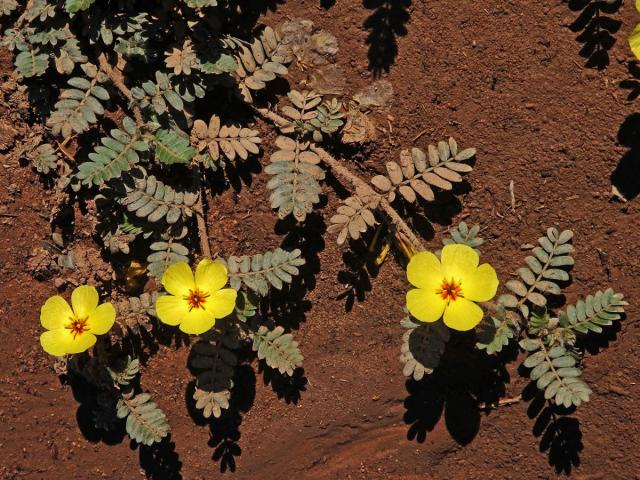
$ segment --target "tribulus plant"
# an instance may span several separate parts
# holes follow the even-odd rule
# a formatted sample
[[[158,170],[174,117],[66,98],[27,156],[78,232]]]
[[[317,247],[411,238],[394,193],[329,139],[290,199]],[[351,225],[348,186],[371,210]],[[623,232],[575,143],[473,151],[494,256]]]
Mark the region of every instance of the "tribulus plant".
[[[148,445],[162,440],[169,432],[169,420],[139,382],[144,357],[131,338],[147,339],[164,331],[163,324],[199,338],[193,345],[188,365],[195,378],[194,401],[204,417],[220,417],[228,409],[237,368],[252,358],[245,348],[268,367],[290,377],[302,366],[303,357],[290,332],[269,317],[269,291],[288,289],[305,263],[300,249],[275,249],[259,254],[212,259],[206,219],[209,171],[225,170],[225,166],[260,154],[261,136],[246,117],[240,124],[231,107],[214,111],[220,102],[261,115],[259,96],[272,80],[288,74],[288,64],[304,51],[310,34],[285,37],[295,26],[261,27],[228,24],[227,18],[243,15],[244,6],[230,2],[180,0],[156,2],[97,2],[93,0],[0,1],[0,15],[6,28],[1,42],[15,53],[15,72],[34,99],[32,113],[44,123],[24,145],[23,154],[40,174],[58,177],[55,187],[62,205],[81,198],[97,218],[96,234],[117,275],[118,285],[79,286],[71,295],[71,307],[62,296],[53,296],[42,306],[42,349],[61,358],[62,372],[86,382],[95,392],[94,427],[108,431],[124,427],[133,440]],[[342,127],[342,103],[316,94],[291,91],[290,97],[300,115],[291,107],[290,137],[277,143],[283,150],[266,170],[274,176],[272,204],[283,217],[291,212],[301,221],[318,199],[317,181],[322,178],[316,155],[309,150],[308,136],[319,142]],[[73,267],[72,255],[64,256],[69,237],[55,232],[61,268]],[[148,278],[155,279],[166,290],[141,292]],[[118,301],[99,304],[99,292]]]
[[[443,248],[431,252],[415,232],[414,223],[427,217],[426,210],[444,198],[455,199],[475,164],[476,148],[462,148],[452,137],[424,147],[406,148],[365,181],[334,157],[340,144],[366,143],[376,131],[367,108],[381,104],[366,92],[347,97],[339,85],[339,70],[332,60],[338,49],[336,38],[303,19],[272,27],[229,23],[228,18],[242,18],[247,4],[212,0],[113,1],[77,0],[0,0],[0,17],[6,27],[1,42],[15,53],[15,72],[31,96],[33,117],[44,121],[22,147],[22,155],[42,176],[57,177],[55,188],[62,207],[72,207],[79,198],[96,220],[95,236],[114,271],[114,277],[95,286],[83,285],[72,291],[69,304],[62,295],[49,298],[41,309],[42,345],[72,381],[80,379],[96,393],[91,417],[96,428],[109,431],[125,428],[132,440],[149,446],[169,435],[169,421],[139,380],[150,345],[164,334],[198,336],[188,345],[194,407],[206,418],[223,416],[232,404],[238,366],[256,359],[273,372],[292,377],[302,366],[303,356],[290,331],[271,314],[274,289],[290,293],[306,261],[302,247],[214,258],[206,228],[212,181],[231,186],[230,172],[260,157],[264,135],[252,120],[259,115],[278,131],[265,170],[270,205],[299,241],[308,241],[307,221],[321,202],[328,170],[351,191],[331,218],[329,229],[347,249],[364,243],[371,262],[378,268],[392,252],[399,253],[409,281],[400,358],[405,376],[418,382],[436,371],[451,337],[465,331],[477,333],[477,348],[497,356],[512,343],[528,354],[522,366],[548,403],[568,409],[590,400],[591,389],[581,378],[582,340],[621,319],[626,305],[622,295],[610,289],[592,294],[563,309],[549,307],[548,298],[560,295],[573,262],[572,232],[549,228],[517,272],[518,277],[501,283],[493,266],[480,262],[480,228],[461,222],[443,241]],[[54,215],[55,266],[64,270],[74,264],[58,215]],[[293,86],[279,99],[268,87],[279,77],[287,77]],[[288,76],[291,66],[301,67],[298,85]]]

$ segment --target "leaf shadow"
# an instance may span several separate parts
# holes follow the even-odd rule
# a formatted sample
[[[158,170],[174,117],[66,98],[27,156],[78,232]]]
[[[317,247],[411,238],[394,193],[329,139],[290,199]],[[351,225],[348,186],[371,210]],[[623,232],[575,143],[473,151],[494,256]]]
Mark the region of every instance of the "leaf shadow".
[[[286,375],[281,373],[277,369],[273,369],[267,366],[263,359],[259,364],[259,373],[262,373],[264,385],[269,386],[276,394],[279,399],[283,400],[288,404],[292,404],[297,405],[301,398],[302,394],[306,389],[308,382],[302,367],[295,370],[292,376]]]
[[[363,27],[370,32],[367,37],[369,70],[373,73],[374,77],[379,77],[384,73],[388,73],[391,65],[395,63],[398,53],[398,47],[397,36],[405,36],[408,32],[406,26],[410,19],[409,8],[412,4],[411,0],[363,0],[363,5],[366,9],[373,10],[370,16],[364,21]]]
[[[460,445],[466,445],[473,441],[479,430],[481,415],[481,406],[496,403],[505,393],[505,387],[510,378],[504,366],[503,356],[509,353],[498,356],[490,356],[474,348],[475,334],[466,332],[462,333],[454,333],[446,346],[439,365],[432,374],[426,375],[419,381],[408,379],[405,386],[408,394],[404,402],[405,410],[404,421],[408,426],[407,439],[423,443],[443,417],[447,430],[453,439]]]
[[[615,0],[611,3],[598,0],[569,0],[568,4],[571,11],[580,12],[578,16],[569,27],[573,32],[578,34],[576,40],[583,45],[579,54],[586,59],[585,66],[589,68],[595,68],[601,71],[610,64],[609,51],[616,43],[615,35],[622,25],[622,21],[615,19],[610,16],[617,12],[622,4],[621,0]]]
[[[629,200],[636,198],[640,192],[640,113],[635,113],[628,116],[621,125],[618,132],[618,142],[629,149],[621,158],[611,176],[611,182],[626,199]]]
[[[538,390],[536,386],[532,381],[523,391],[523,400],[530,402],[526,415],[535,420],[532,430],[534,435],[540,439],[539,448],[541,452],[547,452],[549,464],[555,468],[557,474],[563,473],[569,475],[573,468],[577,468],[580,464],[580,453],[584,447],[582,443],[582,434],[580,428],[580,423],[577,418],[568,416],[574,412],[576,407],[569,409],[552,404],[545,399],[543,393]]]
[[[175,449],[175,442],[171,441],[171,436],[169,435],[160,442],[149,446],[141,445],[139,449],[139,459],[140,465],[149,480],[182,480],[181,470],[182,466],[179,456]]]
[[[640,64],[637,60],[633,60],[627,63],[627,67],[630,78],[620,81],[619,86],[624,89],[630,91],[627,95],[627,100],[630,101],[636,100],[640,94]]]
[[[241,436],[240,427],[242,423],[242,415],[248,412],[254,404],[256,390],[256,376],[251,366],[245,363],[238,366],[235,370],[233,380],[235,386],[231,390],[231,395],[228,409],[223,409],[219,418],[212,417],[207,419],[202,415],[202,411],[196,408],[193,396],[195,389],[195,381],[190,382],[185,391],[185,400],[188,412],[196,425],[208,425],[210,432],[208,444],[213,449],[212,460],[219,462],[221,474],[229,471],[235,473],[237,466],[236,459],[243,454],[239,442]]]

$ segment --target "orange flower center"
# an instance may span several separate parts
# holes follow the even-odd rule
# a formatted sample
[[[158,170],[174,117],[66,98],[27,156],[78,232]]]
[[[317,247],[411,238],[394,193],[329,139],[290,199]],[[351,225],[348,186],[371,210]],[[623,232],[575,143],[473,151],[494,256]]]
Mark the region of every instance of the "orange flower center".
[[[436,292],[441,295],[442,299],[448,302],[457,300],[458,297],[462,295],[461,282],[457,282],[453,279],[448,281],[444,279],[440,287]]]
[[[88,325],[87,327],[88,318],[83,318],[81,319],[73,317],[70,317],[71,323],[64,328],[71,330],[72,333],[75,339],[76,335],[80,335],[89,330]]]
[[[197,289],[195,290],[189,290],[189,295],[185,297],[189,305],[189,312],[193,309],[201,309],[205,310],[204,305],[206,302],[206,300],[210,295]]]

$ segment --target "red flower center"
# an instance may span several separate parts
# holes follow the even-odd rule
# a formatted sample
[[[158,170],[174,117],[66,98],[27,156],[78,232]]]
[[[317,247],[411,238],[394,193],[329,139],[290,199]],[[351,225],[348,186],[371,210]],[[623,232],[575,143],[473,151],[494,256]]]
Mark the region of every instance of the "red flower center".
[[[189,305],[189,312],[193,309],[198,309],[202,308],[205,311],[204,304],[209,295],[197,289],[195,290],[189,290],[189,295],[185,297]]]
[[[70,329],[75,339],[76,335],[80,335],[89,330],[87,324],[88,318],[78,319],[80,318],[70,317],[71,323],[64,328]]]
[[[462,293],[461,283],[457,282],[453,279],[449,281],[444,279],[439,289],[436,293],[440,294],[443,300],[448,301],[455,301]]]

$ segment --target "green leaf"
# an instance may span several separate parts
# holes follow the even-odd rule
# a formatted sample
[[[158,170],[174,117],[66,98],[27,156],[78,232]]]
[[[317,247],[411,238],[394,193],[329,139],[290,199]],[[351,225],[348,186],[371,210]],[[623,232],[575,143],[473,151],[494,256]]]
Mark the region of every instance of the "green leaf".
[[[295,341],[290,333],[285,333],[283,326],[278,326],[272,330],[269,329],[265,326],[260,326],[258,330],[251,334],[253,341],[253,348],[260,360],[264,360],[269,367],[279,370],[281,374],[293,375],[294,370],[302,366],[303,357],[298,347],[298,343]]]
[[[273,177],[267,184],[267,188],[272,191],[270,197],[271,207],[278,210],[278,215],[282,220],[291,213],[297,221],[302,222],[313,209],[313,205],[319,202],[322,190],[319,181],[325,179],[325,171],[320,165],[320,159],[317,154],[309,149],[310,144],[306,142],[300,142],[284,136],[279,136],[276,141],[277,150],[271,155],[271,163],[265,167],[265,172]]]
[[[227,266],[230,284],[232,288],[238,290],[244,285],[259,295],[266,296],[270,288],[282,289],[284,285],[292,282],[294,277],[299,275],[299,267],[306,263],[299,249],[288,251],[279,248],[262,254],[238,257],[233,256],[226,259],[218,259]]]
[[[75,13],[79,11],[83,11],[88,9],[96,0],[66,0],[65,4],[65,8],[67,12],[71,13]]]
[[[191,147],[188,138],[182,137],[173,130],[161,129],[155,135],[152,141],[155,151],[156,158],[163,164],[187,163],[191,161],[196,153],[195,149]]]
[[[154,402],[150,400],[150,395],[146,393],[135,395],[132,391],[123,395],[117,405],[117,414],[118,418],[126,418],[126,430],[132,440],[145,445],[150,445],[161,441],[169,432],[169,425],[165,415]]]
[[[449,330],[442,322],[426,323],[417,322],[409,317],[403,321],[403,326],[409,329],[403,335],[400,360],[403,364],[403,374],[407,377],[411,377],[417,381],[421,380],[424,376],[432,374],[439,364],[440,360],[450,336]]]

